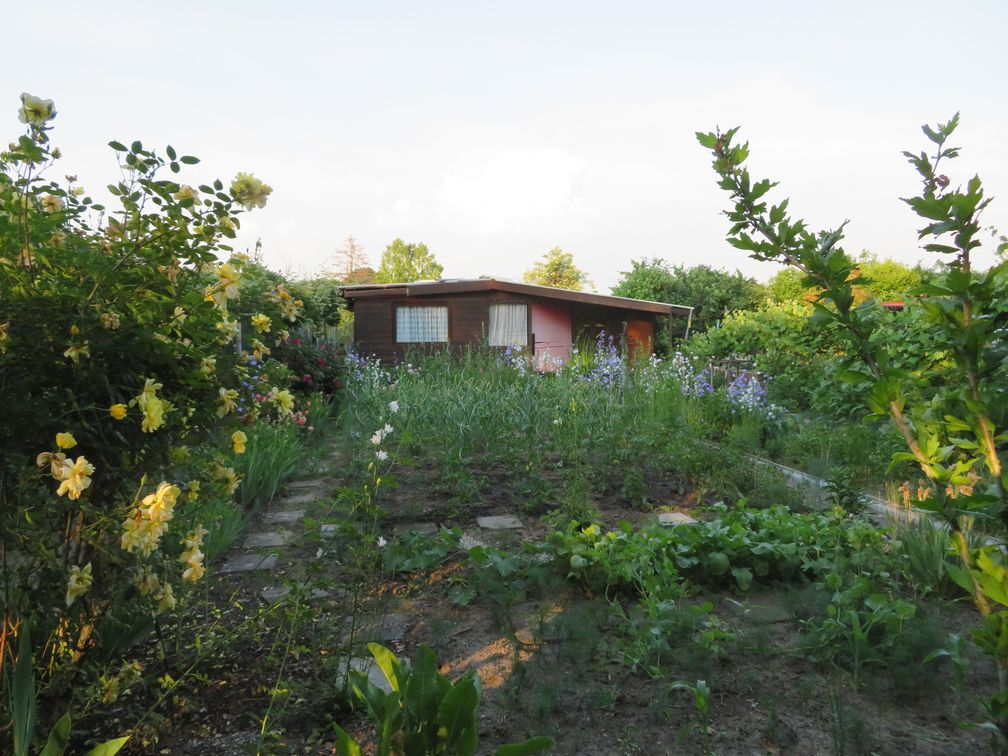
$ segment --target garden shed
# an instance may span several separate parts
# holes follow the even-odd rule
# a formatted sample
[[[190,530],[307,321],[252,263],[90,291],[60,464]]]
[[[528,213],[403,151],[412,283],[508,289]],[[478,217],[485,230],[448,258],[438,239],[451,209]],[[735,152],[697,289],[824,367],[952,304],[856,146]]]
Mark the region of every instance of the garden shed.
[[[411,345],[463,347],[485,342],[492,347],[518,346],[529,351],[542,369],[568,358],[575,344],[595,340],[602,331],[612,336],[626,354],[637,355],[653,353],[655,326],[659,318],[684,317],[683,332],[688,331],[692,307],[539,286],[492,278],[479,278],[345,286],[340,291],[354,315],[354,341],[356,349],[363,355],[375,355],[383,361],[399,361]]]

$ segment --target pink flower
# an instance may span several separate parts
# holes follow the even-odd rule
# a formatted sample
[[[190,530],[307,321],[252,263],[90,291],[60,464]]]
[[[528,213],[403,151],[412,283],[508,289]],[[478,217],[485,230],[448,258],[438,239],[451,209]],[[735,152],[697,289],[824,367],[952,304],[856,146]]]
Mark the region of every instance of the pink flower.
[[[313,426],[308,426],[307,428],[308,432],[313,432],[314,429]]]
[[[304,374],[301,380],[305,383],[310,383],[312,379],[310,374]]]
[[[318,363],[320,366],[324,366],[326,363],[326,362],[325,358],[320,358],[322,357],[318,358]]]
[[[302,344],[302,340],[300,338],[296,338],[292,341],[295,346],[299,346]]]

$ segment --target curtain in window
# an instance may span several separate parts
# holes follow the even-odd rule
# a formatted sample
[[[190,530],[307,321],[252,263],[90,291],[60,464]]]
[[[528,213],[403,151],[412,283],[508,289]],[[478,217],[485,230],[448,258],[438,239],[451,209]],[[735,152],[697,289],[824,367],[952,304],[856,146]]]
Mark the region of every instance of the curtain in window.
[[[397,307],[396,312],[396,340],[400,343],[415,343],[448,342],[448,306],[424,306],[422,307]]]
[[[528,342],[527,305],[523,304],[491,304],[489,314],[489,346],[526,346]]]

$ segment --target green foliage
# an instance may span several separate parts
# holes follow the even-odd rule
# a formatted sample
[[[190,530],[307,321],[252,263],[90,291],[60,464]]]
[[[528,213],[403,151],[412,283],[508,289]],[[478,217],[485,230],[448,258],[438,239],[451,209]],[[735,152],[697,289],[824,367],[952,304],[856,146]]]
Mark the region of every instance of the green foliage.
[[[534,373],[523,360],[511,365],[490,350],[470,350],[455,356],[443,353],[410,357],[410,363],[387,367],[350,368],[346,395],[347,433],[367,438],[386,422],[389,403],[397,400],[404,410],[395,425],[405,422],[423,432],[403,437],[401,464],[411,470],[425,470],[435,489],[455,499],[460,506],[482,497],[492,478],[498,492],[533,510],[555,503],[566,494],[582,509],[601,494],[621,490],[630,460],[645,478],[656,468],[676,470],[676,453],[690,439],[668,431],[681,423],[681,391],[660,365],[629,366],[625,385],[606,387],[587,379],[572,366],[549,376]]]
[[[13,674],[4,675],[11,716],[12,746],[14,756],[28,756],[32,752],[37,714],[37,696],[29,630],[24,625],[18,637],[18,649]],[[42,756],[63,756],[69,747],[71,731],[71,716],[67,712],[55,722],[50,731],[44,746],[38,753]],[[129,740],[128,736],[108,741],[89,750],[86,756],[114,756]]]
[[[825,612],[827,616],[805,623],[809,635],[808,643],[824,661],[835,662],[841,654],[853,669],[855,690],[859,687],[864,666],[871,663],[883,664],[903,637],[905,624],[916,616],[917,608],[914,603],[893,596],[891,592],[882,590],[876,581],[868,577],[858,575],[846,577],[838,573],[830,573],[818,588],[833,591]]]
[[[475,672],[469,672],[453,683],[438,671],[438,665],[433,651],[424,645],[420,647],[412,665],[395,657],[389,650],[375,643],[369,643],[368,647],[391,688],[391,692],[386,692],[372,683],[365,674],[355,670],[350,671],[352,690],[365,706],[376,727],[376,755],[407,754],[421,756],[473,756],[477,747],[477,712],[481,691],[480,681]],[[553,745],[553,740],[545,737],[535,737],[523,742],[504,745],[494,751],[495,756],[523,756],[545,750]],[[336,724],[337,752],[340,756],[354,756],[361,753],[360,747]]]
[[[284,341],[273,350],[272,357],[291,370],[291,388],[302,395],[320,392],[329,395],[342,388],[344,380],[344,368],[341,354],[334,345],[326,344],[313,345],[304,342],[301,338],[296,337]]]
[[[613,289],[614,295],[674,303],[693,307],[692,330],[701,334],[719,323],[731,312],[754,309],[762,303],[765,297],[763,287],[753,279],[747,278],[738,271],[730,273],[702,265],[687,267],[680,265],[670,267],[665,261],[659,259],[632,261],[632,270],[621,272],[621,279]]]
[[[303,301],[304,304],[300,320],[318,327],[323,326],[338,326],[347,313],[345,302],[339,294],[340,282],[330,278],[317,278],[290,282],[288,287],[292,295]]]
[[[1008,435],[997,429],[1008,417],[1008,396],[1001,381],[1005,348],[1000,337],[1008,323],[1002,295],[1008,264],[1002,262],[985,272],[974,271],[972,256],[981,243],[980,215],[990,203],[977,176],[958,187],[939,168],[959,155],[959,148],[947,145],[959,122],[958,113],[947,122],[921,128],[933,151],[903,153],[921,178],[920,194],[903,200],[924,223],[917,236],[941,261],[942,275],[919,286],[922,327],[945,354],[930,359],[948,359],[947,379],[935,386],[892,359],[889,339],[877,337],[884,317],[875,307],[859,304],[856,287],[865,281],[864,270],[840,248],[844,225],[815,234],[788,214],[788,199],[769,205],[765,195],[776,185],[768,179],[753,181],[744,165],[749,153],[748,145],[733,142],[738,129],[696,134],[700,143],[712,152],[720,187],[731,194],[729,242],[756,259],[781,263],[799,270],[817,289],[812,322],[835,324],[846,337],[848,362],[839,377],[865,389],[868,408],[875,417],[891,417],[904,439],[907,450],[894,455],[894,461],[915,463],[930,483],[933,495],[917,505],[934,513],[949,528],[962,564],[949,570],[951,577],[971,594],[984,621],[974,638],[997,660],[1002,691],[991,701],[1002,733],[1008,730],[1008,709],[1001,708],[1008,679],[1008,631],[1004,611],[993,611],[991,603],[1008,604],[1001,553],[983,549],[972,555],[961,526],[963,516],[979,513],[1003,527],[1008,520],[1008,484],[1001,460],[1008,446]],[[851,631],[861,632],[851,619]]]
[[[857,550],[855,559],[876,560],[882,537],[868,524],[853,520],[834,520],[818,514],[796,514],[780,506],[760,510],[750,509],[742,503],[730,509],[721,503],[712,507],[713,519],[673,528],[649,528],[634,532],[627,524],[617,531],[604,532],[596,525],[552,533],[548,539],[561,565],[569,565],[569,575],[598,590],[620,588],[646,594],[676,596],[681,590],[681,577],[712,587],[733,587],[744,593],[755,583],[816,577],[833,569],[838,551]]]
[[[588,280],[587,273],[575,266],[572,253],[563,251],[560,247],[554,247],[545,254],[543,260],[535,263],[532,268],[523,274],[523,279],[526,283],[557,288],[581,291],[594,285]]]
[[[249,427],[245,453],[237,456],[234,468],[242,479],[237,498],[239,504],[244,508],[265,504],[274,496],[280,485],[296,471],[298,464],[304,456],[304,451],[297,427],[289,423],[279,424],[261,422]]]
[[[442,278],[443,268],[424,243],[407,243],[398,238],[389,243],[382,255],[379,268],[375,277],[375,283],[399,283]]]

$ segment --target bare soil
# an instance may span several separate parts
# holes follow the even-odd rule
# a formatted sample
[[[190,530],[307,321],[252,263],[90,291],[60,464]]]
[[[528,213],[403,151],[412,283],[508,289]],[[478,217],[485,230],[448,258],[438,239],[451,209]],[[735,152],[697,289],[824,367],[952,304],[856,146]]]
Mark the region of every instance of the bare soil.
[[[590,596],[559,578],[509,604],[478,597],[463,607],[451,602],[451,589],[470,576],[462,552],[426,573],[377,582],[357,598],[341,590],[341,559],[315,559],[327,542],[316,534],[319,521],[338,521],[342,507],[334,498],[341,481],[337,473],[325,484],[293,543],[274,549],[280,560],[276,572],[210,576],[205,602],[180,622],[202,638],[204,660],[172,693],[173,704],[162,720],[148,719],[147,739],[135,737],[129,749],[135,753],[193,754],[286,753],[334,754],[330,723],[335,720],[369,748],[371,727],[363,711],[348,709],[337,690],[355,606],[359,623],[375,627],[356,634],[356,655],[370,636],[382,640],[401,656],[410,657],[421,644],[430,645],[450,678],[475,669],[484,685],[480,717],[480,753],[492,753],[495,746],[541,733],[556,738],[555,754],[938,754],[987,752],[989,737],[980,729],[963,729],[958,722],[981,716],[969,699],[954,718],[953,676],[947,666],[923,665],[919,658],[900,669],[867,670],[860,690],[853,690],[851,673],[816,663],[805,645],[800,618],[809,597],[787,585],[748,592],[697,594],[689,602],[710,602],[730,637],[715,655],[702,653],[689,637],[676,639],[663,675],[654,677],[625,663],[618,639],[627,633],[628,623],[613,611],[611,601],[632,615],[634,602],[626,596]],[[544,538],[550,527],[492,487],[487,496],[466,505],[428,494],[436,486],[431,472],[415,468],[400,476],[399,487],[384,494],[382,532],[391,535],[397,523],[428,522],[461,529],[503,549]],[[968,632],[977,616],[965,603],[935,602],[927,608],[940,632]],[[615,495],[595,502],[606,525],[653,522],[654,512],[631,507]],[[516,513],[525,523],[521,531],[480,531],[474,526],[477,515]],[[966,690],[992,690],[993,673],[985,659],[975,658]],[[672,482],[648,481],[665,507],[691,510],[689,497],[676,498]],[[706,728],[689,689],[702,679],[711,687],[710,713]],[[308,586],[275,601],[264,601],[261,590],[284,583]],[[325,585],[331,595],[311,598],[309,589]],[[195,647],[179,649],[177,659],[192,659]],[[115,720],[94,724],[115,734]],[[152,649],[148,664],[161,663]]]

